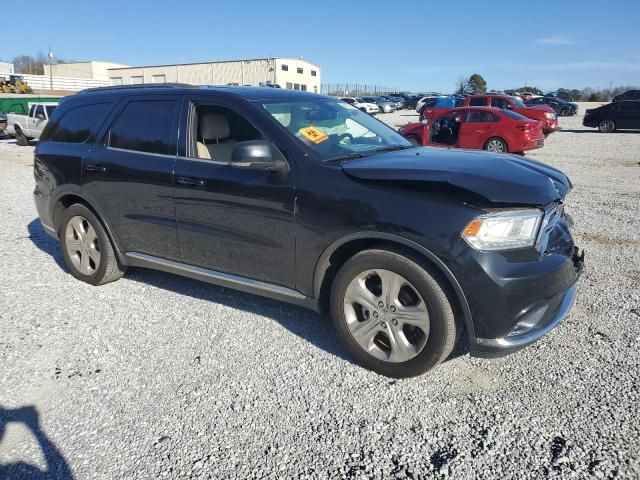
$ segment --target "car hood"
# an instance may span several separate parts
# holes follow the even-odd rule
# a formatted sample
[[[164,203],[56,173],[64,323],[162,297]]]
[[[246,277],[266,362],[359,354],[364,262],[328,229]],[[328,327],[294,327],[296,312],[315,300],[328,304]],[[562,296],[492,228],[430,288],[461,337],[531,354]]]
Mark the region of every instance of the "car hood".
[[[418,182],[448,184],[480,195],[495,203],[525,204],[541,206],[562,199],[571,187],[571,183],[566,175],[555,168],[514,155],[455,149],[447,150],[431,147],[420,147],[394,152],[388,152],[342,163],[343,172],[354,178],[371,181],[404,182]]]

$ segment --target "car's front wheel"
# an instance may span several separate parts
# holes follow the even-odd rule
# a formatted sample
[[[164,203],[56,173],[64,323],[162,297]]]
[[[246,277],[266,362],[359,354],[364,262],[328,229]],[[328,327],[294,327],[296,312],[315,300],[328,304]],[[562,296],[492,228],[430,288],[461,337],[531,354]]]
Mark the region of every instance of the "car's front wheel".
[[[373,249],[358,253],[344,264],[335,278],[331,291],[331,314],[339,335],[356,361],[363,366],[383,375],[399,378],[417,376],[435,367],[452,352],[456,338],[456,326],[452,306],[443,288],[435,277],[415,258],[399,250]]]
[[[94,285],[99,285],[118,280],[124,273],[125,269],[119,265],[114,249],[106,232],[99,220],[89,208],[81,204],[74,204],[67,208],[63,214],[58,232],[62,248],[63,257],[70,272],[75,278]]]
[[[611,133],[615,131],[616,127],[614,120],[610,119],[605,119],[601,121],[600,121],[598,125],[598,128],[600,132],[605,133]]]
[[[562,109],[560,113],[561,116],[570,116],[571,114],[571,110],[567,108],[563,109]]]

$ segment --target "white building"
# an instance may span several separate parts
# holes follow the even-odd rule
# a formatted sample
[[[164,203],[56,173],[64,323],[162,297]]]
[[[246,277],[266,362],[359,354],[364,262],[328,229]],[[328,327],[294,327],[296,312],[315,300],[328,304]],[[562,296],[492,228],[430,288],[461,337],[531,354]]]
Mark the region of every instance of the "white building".
[[[52,69],[54,77],[64,77],[68,78],[100,80],[109,82],[109,77],[108,70],[114,68],[127,67],[128,65],[110,62],[94,61],[88,61],[86,62],[79,62],[61,63],[50,65],[44,64],[44,72],[45,76],[50,76]]]
[[[302,59],[286,58],[262,58],[258,59],[235,60],[200,63],[148,66],[116,68],[109,69],[108,76],[112,85],[124,85],[148,83],[182,83],[198,85],[246,85],[257,86],[267,84],[277,84],[284,88],[314,92],[320,92],[321,79],[320,74],[320,67]]]
[[[10,75],[14,74],[14,68],[13,64],[4,62],[0,62],[0,75]]]

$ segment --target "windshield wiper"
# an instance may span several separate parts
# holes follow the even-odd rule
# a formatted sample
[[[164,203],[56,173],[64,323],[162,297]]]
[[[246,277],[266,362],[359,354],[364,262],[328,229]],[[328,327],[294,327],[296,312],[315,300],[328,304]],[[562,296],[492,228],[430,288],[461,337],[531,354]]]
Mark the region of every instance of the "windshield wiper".
[[[373,151],[376,153],[401,150],[416,147],[413,145],[408,146],[397,144],[387,146],[378,148]]]
[[[361,153],[352,153],[348,154],[334,157],[332,157],[322,160],[322,163],[329,163],[353,159],[362,158],[369,155],[364,155]]]

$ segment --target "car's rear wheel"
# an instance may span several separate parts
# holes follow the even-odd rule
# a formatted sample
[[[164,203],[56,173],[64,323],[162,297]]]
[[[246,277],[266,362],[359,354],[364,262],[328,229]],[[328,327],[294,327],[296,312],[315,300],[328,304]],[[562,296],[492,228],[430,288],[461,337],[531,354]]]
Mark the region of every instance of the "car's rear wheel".
[[[75,278],[94,285],[99,285],[118,280],[124,273],[126,269],[119,265],[114,249],[108,236],[101,223],[91,210],[81,204],[74,204],[65,210],[62,217],[58,233],[61,242],[63,257],[70,272]]]
[[[358,253],[344,264],[335,278],[331,291],[331,312],[334,324],[340,337],[356,361],[363,366],[383,375],[394,377],[410,377],[419,375],[435,367],[452,352],[456,338],[456,326],[452,306],[443,288],[432,274],[415,259],[401,251],[382,249],[373,249]]]
[[[601,121],[600,121],[598,125],[598,128],[600,132],[605,133],[611,133],[615,131],[616,129],[616,125],[614,120],[610,119],[605,119]]]
[[[16,142],[18,146],[28,146],[29,143],[27,138],[21,130],[22,129],[16,128],[15,130],[15,134]]]
[[[484,148],[485,150],[496,153],[508,153],[508,148],[506,142],[500,138],[496,137],[492,137],[485,143]]]
[[[569,116],[571,114],[571,110],[567,108],[565,108],[561,110],[560,115],[563,116]]]
[[[422,143],[421,139],[416,135],[408,135],[406,138],[411,144],[420,146]]]

